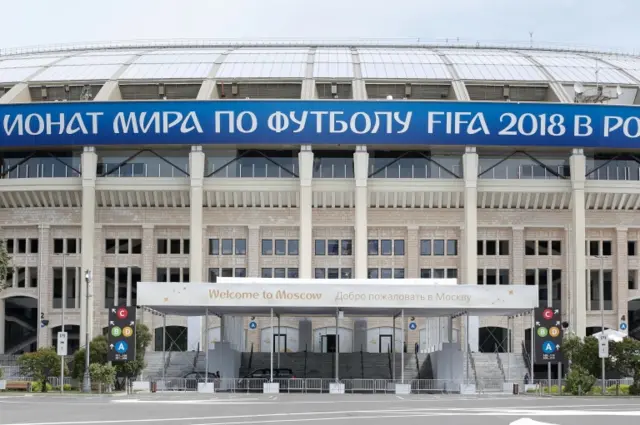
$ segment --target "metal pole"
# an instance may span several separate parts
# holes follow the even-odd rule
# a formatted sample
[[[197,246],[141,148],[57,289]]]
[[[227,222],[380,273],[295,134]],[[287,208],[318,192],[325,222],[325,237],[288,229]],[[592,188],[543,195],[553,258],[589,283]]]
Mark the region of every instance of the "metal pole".
[[[404,384],[404,353],[405,333],[404,335],[405,324],[404,309],[402,309],[401,312],[401,323],[402,321],[401,336],[402,343],[401,350],[401,383]]]
[[[62,293],[62,298],[61,321],[61,332],[65,332],[65,318],[64,318],[67,293],[66,289],[67,285],[66,272],[66,255],[67,254],[63,253],[62,258],[63,258],[62,277],[63,282]],[[63,393],[64,391],[64,355],[61,356],[60,385],[60,392]]]
[[[471,354],[469,348],[470,348],[469,339],[469,315],[467,311],[466,318],[466,326],[465,333],[466,351],[467,354],[466,359],[466,376],[467,384],[469,379],[470,359]]]
[[[552,379],[551,362],[547,362],[547,366],[548,382],[548,389],[550,395],[551,393],[551,381]]]
[[[205,311],[205,367],[205,384],[209,383],[208,382],[209,364],[209,314],[208,307]]]
[[[278,313],[277,318],[278,333],[277,342],[277,364],[278,370],[280,367],[280,355],[281,347],[280,343],[281,335],[281,323],[280,316]]]
[[[507,339],[508,337],[507,344],[507,370],[508,368],[507,375],[507,381],[510,381],[510,370],[511,370],[510,366],[511,350],[512,350],[511,343],[511,318],[507,317],[508,326]]]
[[[337,309],[336,312],[336,335],[335,356],[335,377],[336,383],[339,383],[339,309]]]
[[[604,256],[600,256],[600,270],[599,299],[600,307],[601,329],[601,338],[605,338],[604,329],[605,331],[604,322]],[[604,356],[601,360],[601,375],[602,383],[601,381],[602,394],[605,395],[606,393],[606,379],[605,360]]]
[[[83,380],[83,392],[87,393],[91,392],[91,384],[89,368],[90,364],[90,351],[89,328],[91,325],[89,318],[90,286],[92,278],[90,270],[86,270],[85,273],[86,288],[85,291],[86,304],[85,311],[85,364]]]
[[[273,312],[273,308],[271,308],[270,311],[270,323],[271,341],[272,339],[270,354],[270,381],[272,384],[273,380],[273,353],[275,348],[274,333]]]
[[[396,317],[394,314],[392,324],[392,342],[391,346],[392,360],[392,378],[395,383],[396,375],[396,358],[395,353],[396,353],[395,349],[396,337]]]
[[[162,336],[162,342],[163,364],[162,373],[163,389],[165,388],[166,368],[166,315],[163,315]]]
[[[534,343],[535,321],[535,311],[533,308],[531,311],[531,318],[530,341],[530,382],[533,383],[534,381],[534,364],[535,358],[534,351],[535,353]]]

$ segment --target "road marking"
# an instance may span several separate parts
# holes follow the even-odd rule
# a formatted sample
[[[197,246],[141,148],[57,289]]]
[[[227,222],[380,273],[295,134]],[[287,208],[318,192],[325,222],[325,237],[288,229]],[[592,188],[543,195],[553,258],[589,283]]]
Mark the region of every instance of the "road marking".
[[[400,396],[397,396],[395,397],[401,400],[404,400],[404,398]]]

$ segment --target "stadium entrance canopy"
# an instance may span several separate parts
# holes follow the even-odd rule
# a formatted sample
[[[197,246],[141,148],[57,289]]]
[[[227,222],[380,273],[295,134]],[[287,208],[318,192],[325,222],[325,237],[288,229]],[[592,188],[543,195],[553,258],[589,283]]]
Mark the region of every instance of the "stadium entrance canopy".
[[[359,279],[339,280],[317,279],[231,278],[218,278],[217,283],[188,283],[142,282],[137,285],[137,304],[166,315],[196,316],[223,315],[248,316],[270,316],[272,333],[274,328],[274,315],[303,316],[336,316],[336,334],[338,334],[339,321],[342,316],[382,316],[395,318],[406,314],[422,317],[493,316],[513,316],[532,312],[538,305],[538,287],[524,285],[500,286],[457,285],[456,279],[405,279],[401,280],[381,279]],[[336,384],[338,384],[339,354],[336,349]],[[273,382],[273,348],[271,354],[271,382]],[[401,365],[402,382],[404,385],[404,363]],[[404,341],[404,325],[401,330]],[[208,340],[204,346],[208,348]]]

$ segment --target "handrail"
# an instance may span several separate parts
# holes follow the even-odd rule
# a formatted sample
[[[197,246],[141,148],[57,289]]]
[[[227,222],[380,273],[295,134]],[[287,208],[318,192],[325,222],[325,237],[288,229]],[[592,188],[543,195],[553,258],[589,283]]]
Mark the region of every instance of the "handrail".
[[[391,349],[388,349],[388,353],[387,351],[388,357],[388,361],[389,375],[390,379],[392,379],[394,378],[394,374],[392,366],[392,364]]]
[[[363,348],[361,344],[360,351],[360,357],[361,375],[361,379],[364,379],[364,359]]]
[[[254,350],[254,343],[251,343],[250,355],[249,357],[248,366],[248,370],[251,371],[252,362]]]
[[[421,367],[419,357],[417,352],[414,352],[414,357],[415,355],[417,373],[417,378],[420,379],[420,373]]]
[[[497,359],[498,364],[500,371],[501,371],[504,382],[506,382],[506,376],[503,363],[499,354],[500,354],[496,346],[495,352]]]
[[[476,385],[477,387],[478,385],[478,381],[476,368],[475,361],[472,355],[470,343],[469,342],[467,349],[467,354],[469,361],[473,374],[474,381]]]
[[[522,355],[528,372],[531,370],[531,363],[529,355],[527,349],[525,341],[521,341],[522,347]],[[530,377],[531,381],[534,377]]]

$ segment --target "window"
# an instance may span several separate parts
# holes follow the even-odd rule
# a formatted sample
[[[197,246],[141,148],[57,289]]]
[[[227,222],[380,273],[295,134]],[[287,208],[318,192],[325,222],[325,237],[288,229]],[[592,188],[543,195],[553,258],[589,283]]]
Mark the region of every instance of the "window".
[[[275,255],[286,255],[286,240],[282,239],[276,239],[275,242]]]
[[[27,252],[27,240],[25,239],[17,239],[17,253],[20,254],[26,254]]]
[[[54,286],[53,291],[53,308],[61,308],[64,299],[65,308],[74,309],[77,305],[79,308],[79,301],[77,298],[79,290],[77,275],[79,269],[74,267],[66,267],[66,270],[61,267],[53,267],[53,282]],[[22,279],[19,275],[17,279]]]
[[[318,256],[322,256],[326,255],[326,241],[317,239],[315,241],[315,255]]]
[[[119,239],[118,242],[118,253],[121,254],[128,254],[129,252],[129,240],[127,239]]]
[[[602,241],[602,255],[605,256],[611,256],[612,254],[612,242],[610,241]]]
[[[628,277],[628,289],[631,290],[637,290],[638,288],[638,271],[636,270],[629,270]]]
[[[379,278],[378,269],[376,268],[368,268],[367,275],[368,278],[371,279],[375,279]]]
[[[393,278],[396,279],[404,279],[405,277],[405,270],[402,268],[394,268],[393,271]]]
[[[548,295],[548,291],[549,287],[548,284],[548,269],[538,269],[537,272],[538,276],[539,298],[539,305],[542,307],[549,307]]]
[[[479,256],[483,256],[484,254],[484,241],[482,240],[477,240],[477,255]]]
[[[24,267],[20,267],[15,269],[16,273],[16,286],[19,288],[25,288],[26,284],[26,278],[27,278],[26,274],[26,270]]]
[[[562,305],[562,270],[558,269],[553,269],[551,275],[551,307],[555,309],[560,309]]]
[[[394,240],[393,243],[394,244],[393,253],[396,256],[404,256],[405,254],[405,241],[403,240]]]
[[[445,241],[443,240],[434,240],[433,243],[433,251],[434,255],[439,256],[444,256],[445,254]]]
[[[67,244],[66,253],[71,254],[79,253],[78,245],[77,243],[77,239],[73,238],[68,238],[66,241]]]
[[[593,256],[612,256],[612,242],[607,240],[602,241],[594,240],[590,240],[588,243],[588,254],[586,255]]]
[[[421,240],[420,243],[420,255],[423,256],[430,256],[431,254],[431,240]]]
[[[339,255],[339,240],[328,240],[327,243],[327,251],[328,255],[332,256],[336,256]]]
[[[170,254],[190,254],[190,239],[157,239],[157,254],[165,255]]]
[[[181,252],[181,240],[179,239],[171,239],[169,243],[170,249],[170,254],[180,254]]]
[[[325,279],[326,275],[325,274],[325,269],[323,268],[315,268],[314,271],[314,277],[317,279]]]
[[[389,256],[392,255],[392,251],[393,247],[392,244],[392,240],[388,240],[386,239],[380,241],[380,251],[381,255],[385,256]]]
[[[628,241],[627,244],[627,255],[629,256],[633,256],[637,255],[636,252],[636,241]]]
[[[189,268],[177,268],[174,267],[170,268],[156,268],[157,280],[159,282],[174,282],[172,283],[189,282],[190,278]]]
[[[497,253],[497,242],[493,240],[489,240],[485,241],[485,255],[492,256],[496,255]]]
[[[292,278],[294,279],[299,277],[299,272],[298,268],[288,268],[287,271],[287,276],[288,278]]]
[[[613,291],[612,280],[613,274],[611,270],[589,270],[587,276],[589,283],[589,287],[590,291],[589,296],[589,306],[591,311],[600,311],[600,285],[602,285],[604,299],[603,302],[603,310],[613,310],[612,289]]]
[[[559,256],[562,255],[562,245],[561,241],[557,240],[553,240],[552,242],[551,240],[551,254],[555,256]]]
[[[588,250],[589,256],[599,256],[600,254],[600,246],[599,241],[588,241],[588,245],[589,249]]]
[[[220,243],[219,239],[209,239],[209,255],[220,255]],[[263,255],[264,253],[264,240],[263,242]]]
[[[38,268],[36,267],[29,267],[29,274],[28,279],[29,287],[32,288],[37,288],[38,286]]]
[[[341,255],[346,256],[351,256],[352,254],[352,240],[346,239],[341,241]]]
[[[350,268],[335,268],[315,268],[314,273],[316,279],[353,279],[353,270]],[[298,277],[298,269],[297,268],[293,269],[288,269],[287,274],[291,277]]]
[[[243,278],[247,276],[246,272],[246,268],[235,268],[234,271],[234,277],[236,277]]]
[[[477,285],[510,285],[510,273],[509,269],[477,269]]]
[[[263,239],[261,243],[262,245],[262,255],[273,255],[273,241],[270,239]]]
[[[107,308],[117,305],[115,303],[116,277],[116,269],[112,267],[104,268],[105,284],[104,291],[104,307]]]
[[[458,245],[457,247],[458,241],[456,240],[447,240],[446,245],[447,252],[445,253],[449,256],[457,256],[458,254]]]
[[[369,268],[367,272],[368,279],[379,279],[377,278],[386,279],[405,279],[405,269],[401,268]]]
[[[142,254],[142,240],[140,239],[131,239],[131,254]]]
[[[547,241],[537,241],[538,243],[538,255],[542,256],[545,255],[549,255],[549,242]]]
[[[156,271],[156,281],[159,282],[168,282],[168,277],[167,268],[157,268]]]
[[[116,240],[114,239],[106,239],[105,242],[105,254],[115,254],[116,252]]]
[[[498,273],[498,284],[501,285],[509,285],[510,283],[510,273],[509,269],[500,269]]]
[[[236,239],[235,242],[235,255],[246,255],[247,253],[247,246],[246,239]]]
[[[485,275],[485,284],[488,285],[497,285],[497,271],[494,269],[487,269],[484,271]]]
[[[457,269],[453,268],[444,269],[440,268],[436,269],[424,268],[420,270],[420,278],[425,279],[429,279],[433,278],[442,279],[446,278],[449,279],[457,279]]]
[[[498,246],[499,250],[498,255],[503,256],[508,256],[510,252],[510,244],[509,240],[502,240],[498,241]]]
[[[382,279],[391,279],[392,277],[392,269],[390,268],[381,268],[380,270],[380,274]]]
[[[213,283],[217,282],[217,278],[219,274],[219,270],[216,268],[209,268],[208,271],[208,281],[212,283]]]
[[[340,271],[340,279],[350,279],[353,277],[352,270],[351,268],[341,268]]]
[[[168,254],[168,247],[167,240],[165,239],[158,239],[157,242],[157,254],[159,254],[163,255]]]
[[[328,279],[338,279],[339,277],[339,269],[337,268],[328,268],[327,271],[327,275]]]
[[[222,239],[221,243],[222,247],[221,252],[222,250],[222,255],[232,255],[233,253],[233,239]]]
[[[54,239],[54,254],[63,254],[64,252],[64,239]],[[12,242],[11,247],[13,252],[13,241],[10,242]]]
[[[536,255],[536,241],[531,240],[527,240],[526,242],[525,240],[525,255],[530,256]]]
[[[34,238],[30,239],[29,238],[30,252],[31,253],[38,253],[39,249],[39,240]]]
[[[273,274],[275,278],[277,278],[284,279],[286,275],[286,269],[284,268],[275,268]]]
[[[379,241],[377,240],[368,240],[368,255],[372,256],[376,256],[379,255]]]
[[[295,256],[299,255],[299,241],[296,239],[290,239],[292,240],[288,240],[287,247],[288,252],[287,250],[289,256]]]

